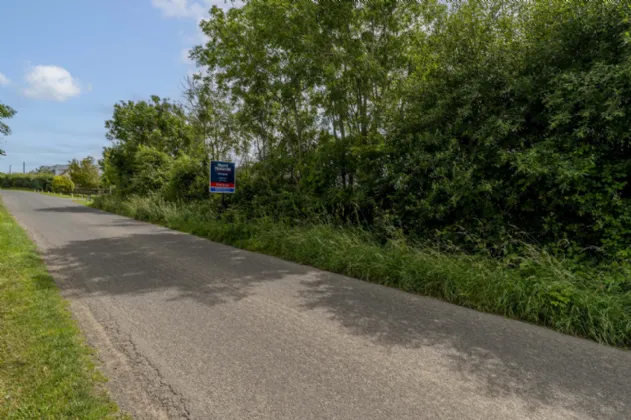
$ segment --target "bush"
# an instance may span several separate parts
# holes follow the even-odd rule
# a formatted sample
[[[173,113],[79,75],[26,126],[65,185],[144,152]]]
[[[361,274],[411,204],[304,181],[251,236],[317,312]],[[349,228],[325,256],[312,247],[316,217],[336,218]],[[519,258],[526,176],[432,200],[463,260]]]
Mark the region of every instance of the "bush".
[[[169,181],[167,186],[166,197],[171,200],[175,201],[186,200],[188,201],[208,198],[208,172],[204,166],[202,160],[196,159],[186,155],[182,155],[176,159],[170,173]]]
[[[52,183],[53,175],[45,174],[0,174],[0,188],[14,188],[38,190],[50,191],[52,188]]]
[[[173,165],[173,160],[169,155],[154,148],[145,146],[141,146],[135,157],[135,162],[134,169],[135,173],[130,190],[132,193],[137,194],[163,193],[169,180],[170,171]]]
[[[52,181],[52,188],[54,192],[58,193],[71,194],[74,189],[74,184],[70,178],[66,176],[55,176]]]

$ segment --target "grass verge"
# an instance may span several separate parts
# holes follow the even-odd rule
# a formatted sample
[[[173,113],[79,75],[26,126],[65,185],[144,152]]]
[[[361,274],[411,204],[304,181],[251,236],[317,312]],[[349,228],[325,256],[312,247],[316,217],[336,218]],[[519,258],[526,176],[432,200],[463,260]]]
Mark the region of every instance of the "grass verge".
[[[102,384],[105,379],[96,369],[93,363],[91,351],[83,341],[79,330],[71,317],[67,306],[40,258],[33,243],[0,203],[0,419],[90,419],[119,418],[118,409],[108,396]]]
[[[411,292],[435,297],[463,306],[547,326],[561,332],[584,337],[606,344],[623,347],[631,347],[631,278],[627,267],[577,267],[536,248],[527,248],[527,254],[501,260],[479,255],[470,255],[452,250],[445,252],[436,246],[412,247],[401,241],[381,245],[372,240],[369,233],[326,225],[291,226],[266,220],[246,220],[237,213],[228,213],[219,219],[208,203],[174,204],[155,197],[130,197],[104,196],[96,199],[92,206],[103,210],[158,224],[245,249],[262,253]]]

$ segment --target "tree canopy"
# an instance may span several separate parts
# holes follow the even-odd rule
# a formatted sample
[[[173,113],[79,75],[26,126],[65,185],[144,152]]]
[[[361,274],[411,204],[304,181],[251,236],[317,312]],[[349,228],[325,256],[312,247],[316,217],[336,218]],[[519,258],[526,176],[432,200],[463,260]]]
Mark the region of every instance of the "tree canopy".
[[[631,112],[631,5],[625,1],[588,1],[454,0],[342,2],[297,0],[252,0],[226,11],[214,6],[199,26],[208,40],[190,51],[200,71],[186,82],[183,106],[153,96],[148,102],[120,102],[106,125],[112,145],[106,149],[102,163],[106,178],[124,192],[148,193],[134,179],[156,180],[149,188],[173,200],[206,198],[207,159],[235,159],[239,161],[238,190],[231,204],[252,217],[269,214],[294,220],[323,215],[339,222],[361,224],[386,237],[398,232],[415,239],[439,237],[476,247],[481,242],[500,253],[509,253],[513,235],[573,252],[599,247],[626,259],[631,238],[631,129],[627,121]]]
[[[69,162],[69,167],[68,172],[71,179],[77,187],[88,188],[95,188],[99,186],[100,182],[99,169],[95,162],[94,157],[89,156],[80,160],[74,159]]]

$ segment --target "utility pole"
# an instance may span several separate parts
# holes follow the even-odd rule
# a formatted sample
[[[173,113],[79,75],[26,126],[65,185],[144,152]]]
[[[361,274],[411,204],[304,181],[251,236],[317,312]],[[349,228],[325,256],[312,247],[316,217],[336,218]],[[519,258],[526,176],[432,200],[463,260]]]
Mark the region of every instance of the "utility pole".
[[[9,174],[11,174],[12,167],[10,164],[9,169]]]
[[[23,161],[23,174],[25,174],[25,161]]]

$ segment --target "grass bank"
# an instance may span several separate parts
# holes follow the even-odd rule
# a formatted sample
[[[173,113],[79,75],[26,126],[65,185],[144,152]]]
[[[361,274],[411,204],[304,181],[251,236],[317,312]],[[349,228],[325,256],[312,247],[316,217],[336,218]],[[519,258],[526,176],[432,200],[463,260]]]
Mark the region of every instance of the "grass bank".
[[[95,368],[90,350],[83,341],[79,330],[72,319],[67,306],[40,258],[33,243],[0,203],[0,419],[98,419],[119,417],[117,407],[109,398],[102,385],[104,379]]]
[[[536,248],[528,248],[525,255],[502,259],[467,254],[451,250],[447,252],[436,246],[411,247],[400,241],[391,241],[384,246],[375,242],[367,232],[317,224],[295,226],[263,220],[246,220],[229,211],[219,219],[208,203],[174,204],[155,197],[131,197],[124,199],[114,196],[103,196],[96,199],[93,206],[103,210],[158,224],[249,250],[263,253],[411,292],[435,297],[463,306],[547,326],[562,332],[592,339],[599,342],[622,347],[631,346],[631,278],[626,267],[593,268],[576,266]]]

